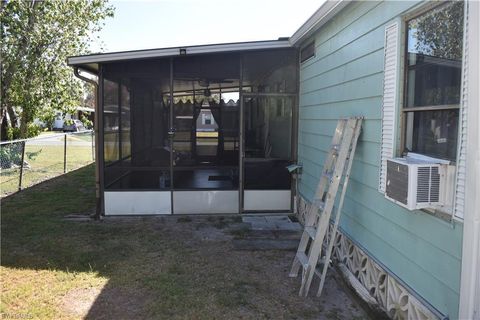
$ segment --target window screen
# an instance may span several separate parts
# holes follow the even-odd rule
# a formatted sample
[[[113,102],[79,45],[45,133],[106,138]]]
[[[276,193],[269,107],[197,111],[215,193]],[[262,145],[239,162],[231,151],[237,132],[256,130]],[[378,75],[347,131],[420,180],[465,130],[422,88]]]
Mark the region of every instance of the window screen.
[[[458,124],[461,78],[463,26],[463,2],[449,2],[425,13],[407,22],[407,53],[405,65],[405,106],[403,110],[405,114],[405,151],[410,151],[434,157],[455,161],[457,146]]]

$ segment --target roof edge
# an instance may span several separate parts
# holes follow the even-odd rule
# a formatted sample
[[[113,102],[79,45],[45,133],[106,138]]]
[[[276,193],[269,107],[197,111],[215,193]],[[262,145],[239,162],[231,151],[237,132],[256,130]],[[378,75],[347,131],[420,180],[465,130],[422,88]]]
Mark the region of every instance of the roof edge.
[[[274,40],[230,43],[217,44],[177,47],[128,51],[108,53],[103,53],[68,57],[67,60],[68,65],[75,66],[91,63],[98,63],[137,59],[153,58],[174,56],[211,53],[230,52],[248,50],[256,50],[282,48],[287,48],[291,47],[290,41],[287,39],[283,40]]]
[[[341,10],[353,0],[327,0],[290,38],[290,43],[294,46],[299,46],[303,40],[310,36],[315,32],[321,27],[329,21]]]

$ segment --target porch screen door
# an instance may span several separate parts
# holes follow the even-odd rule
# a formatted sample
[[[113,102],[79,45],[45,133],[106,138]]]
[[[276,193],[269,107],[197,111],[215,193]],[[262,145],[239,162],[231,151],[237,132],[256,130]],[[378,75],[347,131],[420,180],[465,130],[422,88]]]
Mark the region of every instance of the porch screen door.
[[[292,207],[292,185],[291,176],[286,167],[292,163],[293,157],[293,108],[295,104],[295,95],[264,94],[244,94],[243,99],[243,171],[243,212],[291,211]]]

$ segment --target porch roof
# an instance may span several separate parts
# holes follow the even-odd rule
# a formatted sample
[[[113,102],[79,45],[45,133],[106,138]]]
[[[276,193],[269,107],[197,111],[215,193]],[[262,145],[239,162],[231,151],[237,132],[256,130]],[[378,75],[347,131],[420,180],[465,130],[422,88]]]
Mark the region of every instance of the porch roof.
[[[205,45],[163,48],[130,51],[107,53],[103,53],[69,57],[67,61],[68,65],[92,71],[97,71],[99,63],[129,60],[169,57],[188,55],[215,53],[245,51],[256,50],[273,49],[288,48],[292,46],[287,38],[280,38],[277,40],[246,42],[230,43]]]

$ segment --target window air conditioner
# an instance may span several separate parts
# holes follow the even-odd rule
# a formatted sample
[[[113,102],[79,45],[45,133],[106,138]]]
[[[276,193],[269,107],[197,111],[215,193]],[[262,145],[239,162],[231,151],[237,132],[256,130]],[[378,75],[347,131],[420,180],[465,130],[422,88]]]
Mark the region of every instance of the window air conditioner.
[[[439,160],[414,154],[410,154],[404,158],[387,159],[387,170],[385,196],[390,200],[410,210],[442,206],[445,204],[446,192],[446,185],[448,165],[449,161]]]

